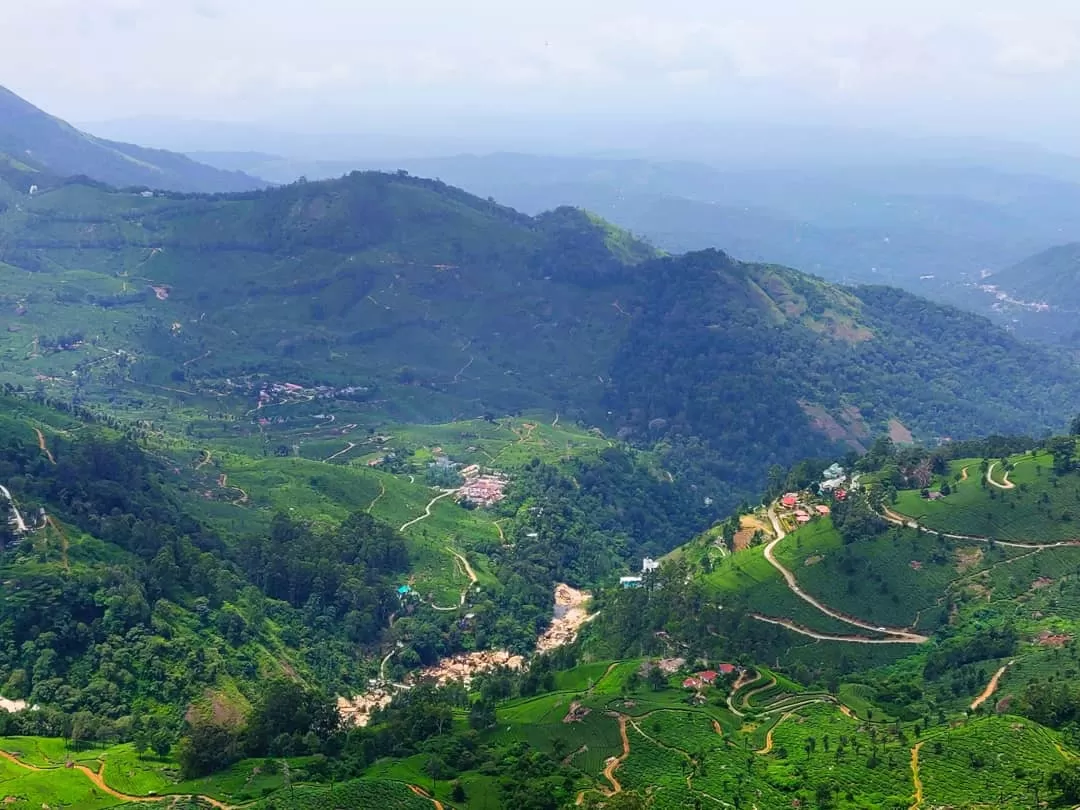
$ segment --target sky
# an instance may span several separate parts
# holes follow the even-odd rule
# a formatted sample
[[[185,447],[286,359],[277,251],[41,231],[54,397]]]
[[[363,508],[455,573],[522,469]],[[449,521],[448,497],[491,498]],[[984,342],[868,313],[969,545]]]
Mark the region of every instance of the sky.
[[[1080,136],[1080,2],[1051,0],[875,0],[742,0],[452,0],[0,0],[0,83],[59,117],[80,122],[147,116],[254,122],[306,131],[420,131],[438,121],[463,127],[534,126],[545,120],[566,127],[574,122],[732,119],[855,125],[918,133],[978,134],[1025,140],[1065,149]]]

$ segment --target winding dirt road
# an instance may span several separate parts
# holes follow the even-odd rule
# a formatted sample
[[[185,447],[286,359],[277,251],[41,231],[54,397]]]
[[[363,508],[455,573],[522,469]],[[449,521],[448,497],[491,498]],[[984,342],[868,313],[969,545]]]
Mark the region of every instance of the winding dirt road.
[[[746,716],[734,705],[733,698],[740,689],[757,679],[757,673],[751,678],[749,669],[740,674],[733,685],[731,690],[727,697],[726,701],[728,709],[736,716],[740,718]]]
[[[786,535],[774,511],[771,507],[768,512],[776,537],[764,547],[764,557],[783,577],[789,590],[798,597],[825,615],[851,626],[892,637],[888,639],[871,639],[858,636],[839,636],[828,634],[816,634],[803,628],[797,629],[793,622],[781,619],[770,620],[758,614],[752,614],[754,618],[787,627],[803,634],[823,640],[847,641],[853,643],[898,643],[919,644],[927,642],[930,637],[902,628],[877,626],[859,619],[845,615],[829,607],[804,591],[798,584],[794,574],[785,567],[774,557],[773,550]]]
[[[153,795],[139,796],[122,793],[109,786],[104,780],[105,764],[104,761],[97,772],[82,764],[73,764],[72,769],[83,773],[95,787],[110,796],[125,802],[158,802],[182,798],[181,794],[171,795]],[[59,771],[61,766],[43,768],[23,761],[7,751],[0,751],[1,757],[26,770],[37,772]],[[231,806],[209,796],[197,794],[190,794],[191,798],[197,799],[221,810],[232,810]]]
[[[794,712],[787,712],[780,717],[777,721],[767,732],[765,746],[754,753],[762,755],[770,753],[773,748],[773,734],[776,728],[782,723],[794,715]]]
[[[970,705],[970,709],[974,710],[992,696],[997,689],[1000,681],[1008,668],[1016,662],[1011,660],[996,671],[983,691]]]
[[[1036,551],[1055,548],[1080,546],[1080,540],[1059,541],[1051,543],[1031,543],[1000,540],[988,537],[941,532],[928,527],[909,517],[896,512],[888,507],[883,505],[882,517],[888,522],[947,539],[984,543],[994,543],[995,545]]]
[[[386,493],[386,488],[384,482],[380,481],[380,491],[373,499],[367,507],[366,512],[370,514],[378,502]]]
[[[622,753],[617,757],[612,757],[608,759],[603,772],[604,777],[609,781],[612,787],[610,792],[605,791],[606,795],[613,795],[621,792],[623,788],[615,776],[616,770],[629,755],[630,751],[630,745],[627,733],[627,719],[625,715],[619,714],[618,719],[619,728],[622,745]]]
[[[457,490],[444,490],[438,495],[432,498],[425,508],[425,513],[405,523],[397,530],[402,533],[408,528],[425,519],[431,516],[431,511],[436,502],[450,495],[456,494]]]
[[[52,465],[56,465],[56,461],[50,450],[48,449],[44,435],[40,429],[35,427],[34,430],[37,436],[39,448],[47,457]]]
[[[351,442],[347,442],[347,446],[342,450],[339,451],[324,459],[324,462],[329,462],[336,458],[345,454],[355,448],[358,444]]]
[[[438,606],[432,603],[430,606],[435,610],[447,612],[457,610],[464,605],[469,591],[478,580],[477,576],[466,558],[458,552],[447,546],[446,549],[456,560],[456,562],[469,580],[469,583],[461,592],[458,605],[447,607]]]
[[[750,690],[743,694],[740,701],[742,708],[750,708],[749,701],[753,695],[758,694],[774,687],[777,683],[775,676],[771,676],[769,680],[763,685]]]
[[[919,752],[924,742],[920,741],[911,749],[911,757],[910,764],[915,792],[914,795],[914,801],[908,810],[919,810],[923,800],[923,785],[920,777],[919,766]]]
[[[1003,490],[1007,490],[1015,488],[1015,485],[1008,480],[1009,473],[1007,470],[1003,475],[1002,483],[999,483],[993,479],[992,474],[997,462],[991,462],[987,469],[986,477],[987,481],[990,485]]]
[[[443,804],[438,800],[434,798],[423,789],[416,785],[408,784],[407,786],[409,790],[419,797],[432,802],[435,810],[444,810]]]
[[[864,644],[900,644],[923,643],[930,638],[911,633],[904,636],[894,635],[881,638],[876,638],[858,635],[840,635],[817,632],[789,620],[781,618],[769,617],[752,612],[751,617],[759,621],[784,627],[794,632],[817,640]]]

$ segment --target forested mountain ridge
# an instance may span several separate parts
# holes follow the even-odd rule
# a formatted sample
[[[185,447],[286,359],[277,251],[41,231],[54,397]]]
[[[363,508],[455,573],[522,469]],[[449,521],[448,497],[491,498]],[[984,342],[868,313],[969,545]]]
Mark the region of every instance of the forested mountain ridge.
[[[1073,349],[1080,345],[1080,333],[1076,326],[1076,316],[1080,309],[1080,295],[1077,291],[1080,278],[1080,243],[1073,242],[1054,246],[992,274],[986,274],[968,287],[966,304],[973,308],[983,308],[999,319],[1006,319],[1017,334]]]
[[[1080,388],[1080,373],[1068,362],[1020,342],[981,319],[886,288],[840,288],[787,268],[738,262],[715,250],[668,258],[593,217],[569,207],[532,218],[440,183],[399,174],[355,173],[343,179],[233,195],[142,197],[76,182],[58,182],[31,198],[23,194],[0,217],[0,259],[7,282],[4,380],[26,383],[33,374],[58,392],[72,381],[75,397],[137,408],[150,397],[213,402],[241,413],[266,404],[266,385],[289,382],[347,410],[397,419],[446,420],[462,415],[540,408],[617,431],[643,445],[662,444],[671,468],[697,476],[709,495],[727,505],[758,490],[771,463],[789,464],[839,439],[856,448],[887,426],[928,438],[1006,431],[1053,429],[1063,423]]]
[[[237,191],[263,187],[267,183],[240,172],[227,171],[199,163],[181,154],[101,139],[80,131],[63,121],[47,114],[0,85],[0,152],[28,168],[58,176],[82,175],[120,187],[144,186],[154,189],[212,192]]]

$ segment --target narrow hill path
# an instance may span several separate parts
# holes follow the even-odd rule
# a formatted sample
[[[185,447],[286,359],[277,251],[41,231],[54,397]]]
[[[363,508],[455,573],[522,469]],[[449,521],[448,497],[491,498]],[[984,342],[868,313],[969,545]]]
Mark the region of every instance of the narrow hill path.
[[[366,512],[370,514],[378,502],[386,493],[385,483],[380,480],[380,491],[373,499],[367,507]]]
[[[1002,483],[999,483],[993,479],[992,474],[997,462],[991,462],[988,467],[986,475],[987,481],[990,485],[1003,490],[1007,490],[1015,488],[1015,486],[1008,478],[1009,474],[1008,470],[1004,473]]]
[[[194,469],[197,471],[207,464],[212,460],[212,455],[210,451],[205,449],[201,451],[203,455],[200,461],[196,464]]]
[[[461,592],[458,605],[447,607],[438,606],[432,603],[430,606],[435,610],[446,612],[456,610],[464,606],[469,591],[476,583],[478,579],[474,571],[466,558],[461,554],[448,546],[445,548],[455,559],[455,566],[469,579],[469,583]]]
[[[798,597],[822,613],[841,622],[861,629],[879,633],[892,637],[887,643],[900,643],[919,644],[927,642],[930,638],[904,628],[877,626],[856,618],[845,615],[829,607],[804,591],[798,584],[794,574],[781,564],[773,554],[774,548],[787,536],[774,511],[771,507],[768,512],[776,537],[764,547],[764,557],[783,577],[789,590]],[[857,637],[829,636],[830,634],[813,634],[809,632],[803,633],[822,640],[840,640],[857,641],[861,643],[872,643],[874,640]],[[752,614],[757,620],[766,621],[760,614]],[[778,620],[771,623],[787,626],[784,620]]]
[[[337,452],[323,460],[326,462],[329,462],[338,457],[343,455],[347,453],[356,447],[356,443],[348,442],[346,447],[342,450]]]
[[[1008,541],[982,536],[968,535],[943,532],[930,528],[907,516],[882,505],[882,517],[888,522],[947,539],[984,543],[994,543],[995,545],[1021,549],[1038,550],[1066,547],[1075,547],[1080,546],[1080,540],[1072,540],[1058,541],[1051,543],[1037,543]]]
[[[44,435],[40,429],[35,427],[34,430],[37,436],[39,448],[47,457],[51,464],[55,465],[56,461],[50,450],[48,449]]]
[[[409,783],[407,786],[409,790],[419,797],[432,802],[435,810],[444,810],[444,805],[438,800],[434,798],[426,791],[418,786]]]
[[[767,683],[759,687],[749,690],[745,693],[743,695],[740,702],[743,708],[750,708],[749,701],[752,696],[770,689],[777,684],[776,676],[772,676]]]
[[[105,782],[104,775],[106,766],[103,761],[98,771],[94,771],[87,766],[80,764],[73,764],[72,769],[81,772],[98,789],[110,796],[125,802],[149,802],[172,801],[184,797],[179,794],[138,796],[123,793],[114,789]],[[9,752],[0,750],[0,757],[9,761],[19,767],[29,771],[38,772],[43,772],[60,770],[60,766],[43,768],[21,760]],[[232,810],[231,806],[209,796],[198,794],[190,794],[190,797],[206,803],[220,810]]]
[[[914,789],[914,801],[908,810],[919,810],[923,800],[923,785],[920,777],[919,764],[919,752],[924,742],[920,741],[911,749],[911,756],[910,765],[912,774]]]
[[[840,635],[818,632],[805,627],[787,619],[766,616],[756,613],[750,613],[751,617],[759,621],[784,627],[802,635],[821,641],[832,641],[863,644],[902,644],[923,643],[929,640],[928,637],[913,633],[901,635],[893,635],[882,638],[876,638],[858,635]]]
[[[1015,661],[1011,660],[998,669],[993,675],[983,691],[970,705],[970,710],[975,710],[993,695],[997,688],[1001,679],[1007,670]]]
[[[795,715],[793,711],[787,712],[780,717],[767,732],[766,737],[765,746],[754,753],[761,755],[769,754],[773,749],[774,741],[773,735],[776,728],[786,720]]]
[[[431,499],[425,508],[424,514],[405,523],[397,530],[402,533],[408,528],[425,519],[431,516],[431,511],[436,502],[450,495],[454,494],[457,490],[444,490],[438,495]]]
[[[961,481],[968,480],[968,466],[964,466],[961,471]]]
[[[616,770],[629,755],[630,751],[630,744],[627,732],[627,719],[625,715],[617,714],[622,747],[622,754],[616,757],[610,757],[607,761],[603,773],[604,777],[608,780],[612,787],[611,791],[607,795],[612,795],[622,792],[622,787],[615,775]]]
[[[727,697],[726,701],[728,709],[736,716],[740,718],[746,716],[734,704],[733,699],[740,689],[753,682],[759,677],[758,673],[754,673],[753,678],[750,675],[751,670],[746,670],[739,675]]]
[[[390,658],[396,654],[397,650],[396,648],[388,653],[380,662],[379,673],[380,680],[385,681],[386,679],[385,670]]]

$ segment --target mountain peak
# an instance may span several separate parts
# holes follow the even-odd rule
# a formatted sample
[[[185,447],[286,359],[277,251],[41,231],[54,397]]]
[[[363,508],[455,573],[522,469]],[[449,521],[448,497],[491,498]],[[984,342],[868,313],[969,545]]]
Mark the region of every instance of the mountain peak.
[[[141,186],[185,192],[227,192],[244,191],[265,187],[267,183],[241,172],[225,171],[202,164],[180,154],[96,138],[45,112],[5,87],[0,86],[0,151],[36,169],[60,176],[83,175],[118,187]]]

